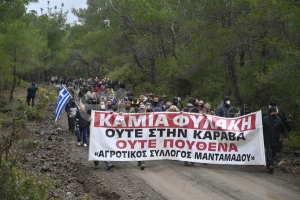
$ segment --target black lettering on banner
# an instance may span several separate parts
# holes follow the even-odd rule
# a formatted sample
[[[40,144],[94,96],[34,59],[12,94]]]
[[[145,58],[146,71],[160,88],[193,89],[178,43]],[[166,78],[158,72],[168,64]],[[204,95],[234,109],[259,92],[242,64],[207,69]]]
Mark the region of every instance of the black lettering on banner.
[[[167,129],[167,137],[172,137],[176,137],[176,129],[172,129],[174,130],[172,132],[171,129]],[[171,135],[172,135],[173,136],[171,136]]]
[[[224,161],[223,157],[224,155],[225,154],[220,154],[219,160],[220,160]]]
[[[209,153],[208,161],[209,160],[214,160],[214,154],[213,153]]]
[[[170,152],[171,151],[167,150],[166,149],[165,156],[171,156],[170,153]],[[165,150],[160,150],[163,151]]]
[[[235,156],[237,155],[233,154],[232,153],[231,160],[232,161],[236,160],[235,159]]]
[[[241,161],[241,157],[239,153],[236,158],[236,161]]]
[[[135,153],[137,152],[135,151],[131,151],[131,155],[130,153],[131,158],[136,158]]]
[[[141,151],[137,151],[136,154],[136,155],[138,158],[142,157],[142,152]]]
[[[178,137],[185,138],[187,138],[187,129],[178,129]]]
[[[182,151],[181,153],[181,157],[184,158],[185,158],[187,154],[186,151]]]
[[[99,152],[99,156],[97,157],[104,157],[104,154],[102,150]]]
[[[236,133],[232,132],[227,133],[229,134],[229,139],[230,141],[234,141],[235,139],[235,137]]]
[[[105,132],[106,136],[110,138],[114,137],[115,135],[115,130],[113,129],[107,129]]]
[[[129,157],[128,152],[129,151],[122,151],[123,157],[124,158]]]
[[[165,151],[161,150],[159,156],[164,156],[164,152]],[[167,149],[166,151],[168,151]]]
[[[228,140],[227,133],[226,132],[222,132],[221,139],[222,140],[226,140],[227,141]]]
[[[141,151],[143,152],[143,157],[147,157],[146,152],[146,150]]]
[[[214,160],[218,160],[219,155],[220,154],[216,153],[215,154],[216,159]]]
[[[124,129],[116,129],[116,131],[118,135],[119,138],[122,138],[122,135],[124,131]]]
[[[155,132],[156,129],[149,129],[150,135],[149,133],[149,137],[156,137]]]
[[[165,129],[157,129],[158,132],[159,130],[159,136],[162,137],[163,137],[163,133],[167,130]]]
[[[127,132],[128,136],[128,138],[131,138],[131,133],[135,130],[133,129],[126,129],[125,131]]]
[[[250,160],[251,154],[247,154],[247,158],[249,162]]]
[[[225,159],[224,157],[225,161],[231,161],[231,154],[225,154]]]
[[[191,152],[187,151],[187,158],[191,158]]]
[[[202,153],[199,153],[195,152],[195,159],[203,160],[202,159]]]
[[[135,129],[135,138],[139,138],[143,137],[142,132],[143,134],[143,129]]]
[[[212,136],[210,131],[206,131],[204,135],[203,139],[209,138],[209,140],[212,140]]]
[[[213,140],[216,140],[219,136],[220,138],[220,133],[216,131],[214,131],[213,134]]]
[[[115,151],[110,151],[110,158],[111,158],[115,155]]]
[[[150,157],[154,157],[154,154],[153,154],[155,150],[150,150]]]
[[[176,151],[174,150],[171,151],[171,156],[174,157],[176,156]]]
[[[119,158],[123,155],[122,154],[121,151],[117,151],[116,153],[116,157]]]
[[[193,138],[196,139],[202,139],[200,135],[202,132],[203,131],[200,131],[194,130],[194,133]]]
[[[203,158],[203,160],[207,160],[207,153],[204,153],[203,156],[202,160]]]
[[[176,152],[176,157],[178,157],[178,154],[182,151],[178,150]]]
[[[244,133],[240,133],[237,137],[237,141],[242,140],[246,140],[244,136]]]

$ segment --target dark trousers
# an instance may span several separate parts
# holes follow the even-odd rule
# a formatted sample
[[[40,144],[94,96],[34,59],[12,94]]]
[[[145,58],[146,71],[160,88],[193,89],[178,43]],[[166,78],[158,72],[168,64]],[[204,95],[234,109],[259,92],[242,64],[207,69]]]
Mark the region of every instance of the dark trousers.
[[[30,103],[30,100],[32,100],[32,106],[34,106],[34,101],[35,97],[33,97],[27,96],[27,100],[26,100],[29,107]]]
[[[266,163],[267,167],[272,166],[274,166],[274,159],[277,153],[278,148],[277,144],[276,146],[269,145],[265,145],[266,151]]]
[[[69,130],[71,131],[75,131],[75,116],[71,116],[73,117],[69,117]]]

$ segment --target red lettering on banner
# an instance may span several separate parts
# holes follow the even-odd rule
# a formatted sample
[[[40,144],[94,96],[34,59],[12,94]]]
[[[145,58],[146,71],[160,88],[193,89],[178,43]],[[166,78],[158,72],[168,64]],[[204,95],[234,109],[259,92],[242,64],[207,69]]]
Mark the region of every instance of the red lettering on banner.
[[[127,146],[127,144],[125,140],[118,140],[116,143],[116,147],[120,149],[125,149]]]
[[[169,146],[171,148],[173,148],[173,139],[165,139],[164,142],[163,146],[164,148],[168,148],[168,145],[167,143],[171,144]]]
[[[228,152],[229,152],[233,151],[238,152],[237,146],[233,143],[230,143],[229,149]]]
[[[141,144],[141,148],[145,148],[145,142],[146,144],[147,140],[139,140],[137,141]]]
[[[184,148],[185,144],[184,140],[176,140],[175,142],[175,146],[178,148]]]
[[[191,113],[185,113],[181,114],[179,113],[159,112],[148,114],[129,113],[125,113],[121,116],[117,113],[110,114],[109,112],[95,111],[94,114],[94,127],[109,128],[121,128],[125,129],[132,128],[166,128],[170,129],[175,128],[181,128],[203,130],[215,130],[222,131],[241,132],[256,129],[256,117],[257,113],[253,113],[248,115],[235,118],[224,118],[216,116],[206,115]]]
[[[208,151],[216,151],[216,143],[214,142],[210,142],[208,146]]]
[[[128,142],[132,150],[133,149],[134,149],[135,144],[137,143],[137,140],[132,140],[134,141],[129,140],[126,142]]]
[[[205,150],[207,148],[207,144],[204,142],[197,142],[196,144],[196,148],[201,151]]]
[[[188,146],[188,149],[192,149],[192,147],[196,141],[193,141],[191,142],[187,140],[186,142]]]
[[[156,148],[156,140],[152,139],[154,140],[149,140],[148,143],[148,148]]]

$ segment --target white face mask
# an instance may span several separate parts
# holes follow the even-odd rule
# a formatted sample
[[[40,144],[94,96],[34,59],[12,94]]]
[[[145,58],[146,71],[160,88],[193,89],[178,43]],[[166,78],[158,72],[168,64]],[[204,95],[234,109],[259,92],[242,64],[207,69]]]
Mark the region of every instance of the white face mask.
[[[228,99],[226,102],[227,105],[230,105],[230,101]]]
[[[100,107],[103,111],[105,109],[105,105],[101,105]]]

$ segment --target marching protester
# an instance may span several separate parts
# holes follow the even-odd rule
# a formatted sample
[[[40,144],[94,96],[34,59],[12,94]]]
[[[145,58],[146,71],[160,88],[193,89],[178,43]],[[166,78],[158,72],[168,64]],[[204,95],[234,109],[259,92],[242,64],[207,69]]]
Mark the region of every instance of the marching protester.
[[[85,105],[83,104],[80,105],[80,110],[77,111],[75,116],[79,126],[79,132],[78,130],[77,135],[78,145],[81,145],[81,138],[83,138],[83,146],[86,147],[87,145],[87,132],[89,124],[89,123],[91,120],[90,116],[88,114],[85,110]]]
[[[222,104],[219,105],[216,110],[216,116],[229,118],[233,118],[234,116],[234,112],[233,114],[231,103],[230,98],[229,96],[225,96]]]
[[[78,134],[77,133],[75,129],[75,119],[76,113],[78,110],[77,103],[76,105],[75,100],[76,99],[72,98],[71,97],[70,102],[67,106],[66,110],[69,118],[69,132],[72,133]]]
[[[34,105],[34,101],[36,96],[36,92],[39,88],[38,87],[35,83],[32,83],[30,87],[28,87],[27,92],[27,98],[26,100],[29,107],[30,103],[30,99],[32,102],[32,108]]]
[[[274,158],[276,155],[278,148],[280,136],[280,129],[281,129],[284,135],[285,139],[288,139],[288,131],[280,117],[278,117],[276,111],[276,107],[270,107],[268,111],[270,115],[263,117],[263,127],[264,141],[266,152],[266,165],[268,170],[272,173],[274,169]]]

